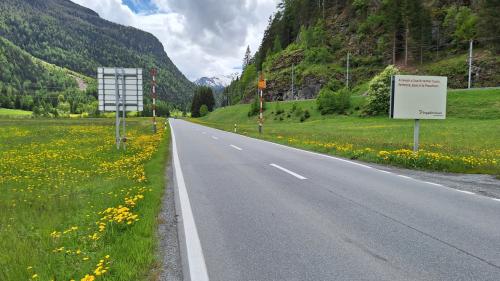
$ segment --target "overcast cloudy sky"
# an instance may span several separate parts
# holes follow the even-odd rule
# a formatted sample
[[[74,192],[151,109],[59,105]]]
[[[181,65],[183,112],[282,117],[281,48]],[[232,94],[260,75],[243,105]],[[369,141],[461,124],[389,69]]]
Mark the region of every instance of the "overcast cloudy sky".
[[[113,22],[135,27],[149,32],[156,36],[163,44],[168,55],[182,72],[191,80],[206,76],[225,75],[241,71],[241,62],[248,44],[253,52],[258,48],[269,17],[275,11],[277,0],[72,0],[72,1],[95,11],[103,18]]]

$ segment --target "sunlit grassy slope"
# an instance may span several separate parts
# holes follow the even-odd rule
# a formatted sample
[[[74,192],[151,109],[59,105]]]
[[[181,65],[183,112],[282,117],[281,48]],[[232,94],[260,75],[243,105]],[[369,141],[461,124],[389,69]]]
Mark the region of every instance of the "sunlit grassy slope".
[[[257,116],[247,117],[250,105],[238,105],[219,109],[200,119],[191,119],[195,122],[226,130],[233,130],[236,123],[238,133],[307,149],[354,159],[383,163],[388,163],[405,167],[457,172],[500,174],[500,90],[474,90],[470,91],[450,91],[448,95],[448,118],[444,120],[422,120],[421,125],[421,150],[418,154],[412,153],[414,120],[392,120],[387,117],[359,117],[359,113],[364,101],[363,96],[354,96],[349,115],[322,115],[318,112],[315,100],[276,103],[266,103],[264,134],[258,135]],[[309,111],[310,117],[304,122],[300,122],[300,112]],[[285,112],[277,115],[281,108]]]
[[[0,118],[11,117],[28,117],[32,115],[32,112],[30,111],[18,110],[14,109],[10,109],[0,108]]]

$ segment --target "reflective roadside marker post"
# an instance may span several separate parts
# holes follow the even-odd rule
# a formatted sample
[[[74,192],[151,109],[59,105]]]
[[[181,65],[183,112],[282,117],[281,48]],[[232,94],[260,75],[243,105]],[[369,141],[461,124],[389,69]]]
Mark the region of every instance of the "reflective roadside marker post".
[[[390,119],[412,119],[415,121],[414,126],[414,141],[413,150],[415,153],[419,151],[419,142],[420,120],[425,119],[446,119],[447,87],[447,77],[435,76],[394,75],[391,79]]]
[[[262,72],[261,73],[259,79],[258,85],[260,100],[260,105],[259,124],[259,134],[262,134],[263,126],[263,91],[266,87],[266,81]]]

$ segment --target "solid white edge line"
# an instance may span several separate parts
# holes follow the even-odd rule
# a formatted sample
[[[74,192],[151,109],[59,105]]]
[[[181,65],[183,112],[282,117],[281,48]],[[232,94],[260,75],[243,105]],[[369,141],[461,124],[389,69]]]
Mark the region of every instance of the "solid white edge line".
[[[475,195],[475,193],[473,192],[461,190],[455,189],[456,191],[467,194],[471,195]]]
[[[177,149],[174,131],[171,122],[170,125],[172,140],[172,146],[173,148],[172,153],[173,158],[175,175],[179,193],[179,199],[181,207],[182,223],[184,227],[184,232],[186,244],[188,264],[189,266],[190,280],[203,281],[208,281],[209,279],[205,261],[202,249],[190,203],[181,167]]]
[[[500,202],[500,199],[496,198],[490,198],[498,202]]]
[[[444,187],[444,185],[436,183],[425,181],[423,182],[425,183],[436,186],[443,187]]]
[[[289,174],[297,178],[302,180],[306,180],[307,178],[300,175],[291,171],[276,164],[270,164],[270,166],[272,166]]]
[[[403,175],[396,175],[399,177],[407,179],[413,179],[413,178]]]
[[[231,144],[230,146],[235,149],[240,151],[244,150],[243,149],[237,146]]]
[[[214,136],[212,136],[212,139],[216,140],[220,139],[218,137]]]

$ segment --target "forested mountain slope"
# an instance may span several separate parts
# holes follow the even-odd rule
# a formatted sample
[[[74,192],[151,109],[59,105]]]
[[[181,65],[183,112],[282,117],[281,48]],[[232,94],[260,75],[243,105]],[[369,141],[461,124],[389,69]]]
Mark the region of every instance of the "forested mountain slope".
[[[354,88],[364,84],[389,64],[397,65],[404,73],[415,73],[448,76],[451,88],[463,88],[467,86],[469,40],[473,40],[474,55],[473,60],[473,87],[498,86],[500,82],[500,34],[500,0],[426,0],[420,1],[404,0],[284,0],[278,4],[278,10],[270,19],[261,44],[254,56],[245,63],[245,69],[241,77],[228,88],[225,93],[233,104],[242,101],[248,101],[254,97],[258,71],[263,71],[268,81],[268,87],[266,94],[269,100],[314,98],[325,85],[329,84],[330,88],[339,89],[345,85],[347,57],[350,54],[350,87]],[[292,93],[292,72],[295,86]]]
[[[53,64],[90,76],[95,77],[97,67],[105,66],[141,67],[146,70],[146,84],[149,80],[148,70],[154,66],[159,68],[159,94],[162,99],[178,105],[185,105],[190,99],[193,86],[175,66],[166,54],[162,45],[157,38],[150,34],[134,28],[115,24],[100,18],[97,13],[67,0],[1,0],[0,5],[0,35],[34,56]],[[21,89],[21,85],[17,85],[12,81],[14,87]]]

